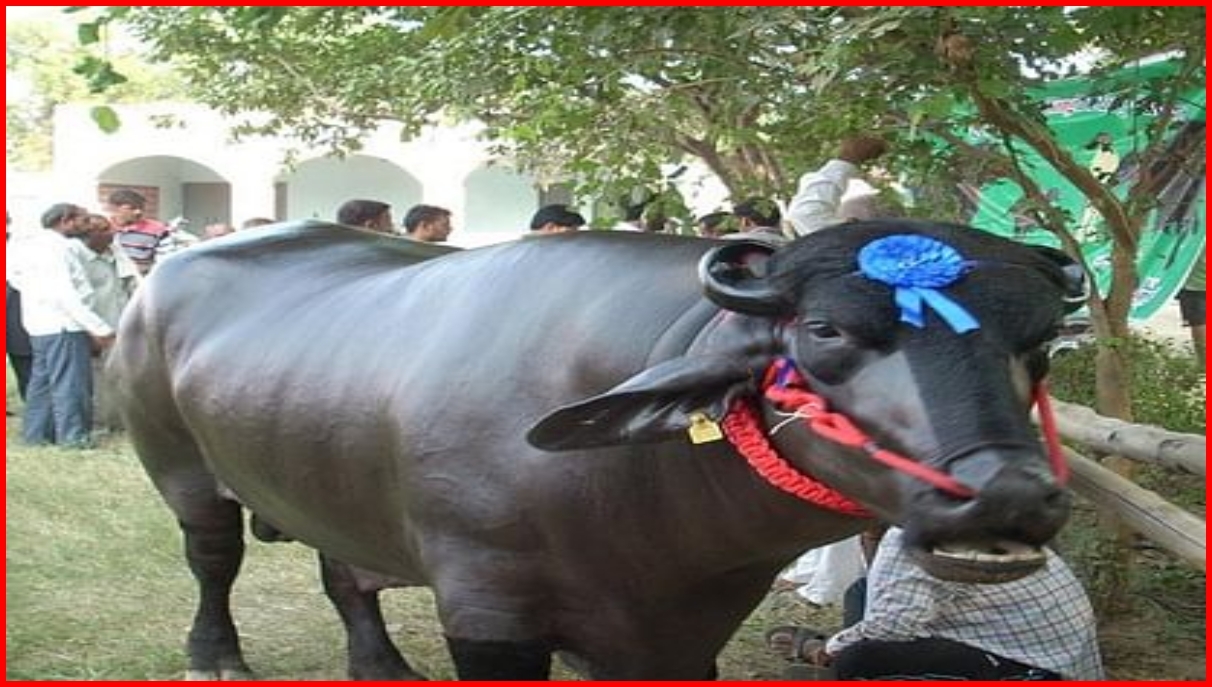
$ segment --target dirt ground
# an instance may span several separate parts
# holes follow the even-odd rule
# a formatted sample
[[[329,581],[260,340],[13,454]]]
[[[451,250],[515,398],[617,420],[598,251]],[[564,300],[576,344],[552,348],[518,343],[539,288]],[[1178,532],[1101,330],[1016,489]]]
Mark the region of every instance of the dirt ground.
[[[1187,328],[1183,326],[1178,306],[1176,301],[1171,301],[1164,306],[1151,318],[1146,322],[1138,324],[1136,328],[1149,335],[1184,343],[1188,343],[1190,334]]]

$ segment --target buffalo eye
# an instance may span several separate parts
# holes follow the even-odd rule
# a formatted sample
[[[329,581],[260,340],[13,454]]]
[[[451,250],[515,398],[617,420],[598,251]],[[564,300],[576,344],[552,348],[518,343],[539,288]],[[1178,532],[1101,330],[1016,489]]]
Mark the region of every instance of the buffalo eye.
[[[830,340],[839,338],[843,335],[839,330],[828,321],[817,319],[807,319],[802,322],[803,328],[814,338],[820,340]]]

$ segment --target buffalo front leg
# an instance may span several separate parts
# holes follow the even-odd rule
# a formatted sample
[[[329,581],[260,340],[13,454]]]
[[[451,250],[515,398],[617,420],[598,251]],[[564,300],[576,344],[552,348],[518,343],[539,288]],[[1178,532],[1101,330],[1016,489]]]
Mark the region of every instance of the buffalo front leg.
[[[448,637],[447,645],[460,680],[548,680],[550,676],[552,649],[546,642],[473,641]]]
[[[190,569],[199,585],[199,603],[188,639],[189,666],[186,680],[251,680],[252,675],[244,660],[230,609],[230,593],[240,568],[244,553],[243,529],[240,506],[232,502],[216,500],[209,505],[203,518],[181,519],[180,525],[184,535],[186,555]]]
[[[348,674],[351,680],[425,680],[424,676],[414,671],[400,653],[388,635],[382,614],[377,590],[364,590],[359,586],[357,573],[351,566],[322,554],[318,554],[322,581],[326,594],[338,612],[347,634],[348,654]]]

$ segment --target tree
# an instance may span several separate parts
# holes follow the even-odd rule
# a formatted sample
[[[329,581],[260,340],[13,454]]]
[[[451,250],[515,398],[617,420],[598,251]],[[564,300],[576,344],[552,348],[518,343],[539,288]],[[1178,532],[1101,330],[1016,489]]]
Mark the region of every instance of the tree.
[[[1114,344],[1128,335],[1128,313],[1137,283],[1138,239],[1168,169],[1203,165],[1203,135],[1175,143],[1173,127],[1182,106],[1181,95],[1203,81],[1205,16],[1202,6],[1132,7],[898,7],[110,7],[98,24],[119,21],[152,46],[154,56],[179,63],[201,100],[227,113],[269,113],[246,130],[290,131],[349,150],[367,129],[386,119],[402,122],[408,135],[435,118],[476,119],[486,125],[486,135],[542,177],[576,179],[582,186],[615,193],[640,181],[655,181],[661,164],[695,156],[715,172],[735,196],[757,194],[788,197],[796,174],[821,163],[844,133],[876,129],[893,137],[898,154],[888,165],[937,198],[953,198],[956,182],[1005,176],[1022,186],[1029,211],[1074,258],[1082,259],[1067,216],[1021,163],[1024,152],[1033,152],[1083,193],[1114,239],[1112,283],[1104,293],[1092,293],[1088,304],[1099,341],[1097,410],[1105,416],[1132,420],[1131,393],[1123,350]],[[1078,71],[1074,57],[1094,56],[1088,78],[1097,79],[1106,98],[1149,115],[1139,133],[1141,174],[1124,195],[1116,195],[1060,144],[1044,122],[1038,86]],[[1144,84],[1111,76],[1142,56],[1170,52],[1176,68]],[[984,131],[986,143],[978,146],[964,133]]]
[[[705,162],[735,195],[789,195],[796,174],[819,163],[844,132],[870,128],[893,129],[901,155],[893,164],[920,185],[961,174],[1010,177],[1022,185],[1039,220],[1076,256],[1068,218],[1018,163],[1021,149],[1035,152],[1085,193],[1115,238],[1116,281],[1091,301],[1095,330],[1105,340],[1124,337],[1135,280],[1135,252],[1143,221],[1155,200],[1160,174],[1143,174],[1125,197],[1119,198],[1058,143],[1043,122],[1035,86],[1077,71],[1073,56],[1097,54],[1094,79],[1145,55],[1174,50],[1179,69],[1146,85],[1104,80],[1105,95],[1154,115],[1143,136],[1142,170],[1195,163],[1202,136],[1175,150],[1167,146],[1182,93],[1204,79],[1203,7],[285,7],[111,7],[80,34],[96,35],[116,21],[150,44],[153,58],[175,63],[202,101],[230,114],[259,113],[242,131],[287,131],[349,151],[365,132],[385,120],[403,122],[407,136],[436,119],[475,119],[487,125],[485,134],[541,178],[573,179],[599,191],[660,179],[660,165],[692,156]],[[1132,408],[1111,348],[1101,378],[1099,412],[1128,419]],[[979,148],[959,133],[983,128],[997,144]],[[110,77],[95,65],[91,71],[100,84]],[[925,131],[949,146],[930,145]]]
[[[892,114],[905,126],[929,131],[950,145],[940,156],[950,169],[980,174],[1010,178],[1021,187],[1034,221],[1054,234],[1067,253],[1084,262],[1080,246],[1072,231],[1077,220],[1060,208],[1020,162],[1023,150],[1035,154],[1083,194],[1113,239],[1111,283],[1105,292],[1092,291],[1088,303],[1099,347],[1096,362],[1096,409],[1104,415],[1125,420],[1133,419],[1128,362],[1122,344],[1129,337],[1129,313],[1138,284],[1138,248],[1146,220],[1166,180],[1184,166],[1203,176],[1205,140],[1200,126],[1198,136],[1179,136],[1175,130],[1188,91],[1203,90],[1205,52],[1203,7],[986,7],[914,8],[874,8],[851,14],[814,66],[830,76],[819,83],[823,90],[860,80],[893,103]],[[1034,90],[1047,81],[1075,73],[1074,57],[1092,54],[1098,61],[1088,76],[1098,81],[1100,93],[1113,105],[1142,114],[1137,165],[1141,171],[1123,196],[1116,193],[1058,141],[1044,122],[1043,103]],[[1124,603],[1118,593],[1127,574],[1127,547],[1120,546],[1099,585],[1100,605],[1109,610]],[[1117,76],[1142,57],[1169,52],[1176,66],[1143,82]],[[995,145],[978,147],[957,133],[975,128],[987,132]],[[1127,461],[1111,459],[1121,475],[1132,472]],[[933,146],[917,146],[924,158],[936,154]]]
[[[164,66],[154,67],[140,59],[133,45],[124,46],[107,43],[108,53],[105,58],[97,54],[97,45],[82,47],[70,24],[59,21],[32,18],[8,22],[6,26],[6,80],[11,91],[6,105],[7,163],[17,169],[28,171],[48,170],[51,165],[52,130],[54,107],[67,103],[137,102],[179,97],[185,93],[185,84]],[[88,78],[74,68],[83,64],[107,86],[104,96],[93,89]],[[98,110],[101,123],[112,124],[104,110]]]
[[[113,7],[101,21],[119,21],[149,43],[154,57],[174,60],[191,81],[200,100],[231,115],[258,111],[264,117],[241,128],[243,132],[289,130],[311,141],[328,143],[338,150],[353,150],[364,131],[386,120],[404,123],[406,135],[435,120],[474,119],[486,125],[486,137],[541,179],[572,179],[602,196],[618,197],[638,181],[651,184],[661,180],[660,166],[690,156],[702,160],[736,196],[783,194],[806,166],[816,164],[846,128],[870,126],[876,119],[861,103],[822,102],[797,80],[792,46],[826,40],[832,11],[776,8],[611,7]]]

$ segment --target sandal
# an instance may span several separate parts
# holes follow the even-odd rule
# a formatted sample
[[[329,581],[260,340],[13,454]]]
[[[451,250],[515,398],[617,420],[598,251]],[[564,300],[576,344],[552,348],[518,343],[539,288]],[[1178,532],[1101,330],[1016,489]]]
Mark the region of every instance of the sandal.
[[[777,578],[772,584],[771,589],[772,593],[777,593],[792,592],[798,589],[802,584],[781,578]]]
[[[828,636],[813,628],[802,626],[785,625],[775,627],[767,631],[765,635],[767,646],[772,650],[790,661],[809,662],[818,649],[823,648]]]

